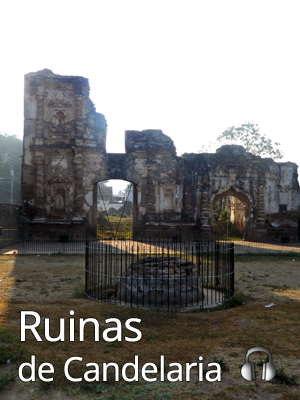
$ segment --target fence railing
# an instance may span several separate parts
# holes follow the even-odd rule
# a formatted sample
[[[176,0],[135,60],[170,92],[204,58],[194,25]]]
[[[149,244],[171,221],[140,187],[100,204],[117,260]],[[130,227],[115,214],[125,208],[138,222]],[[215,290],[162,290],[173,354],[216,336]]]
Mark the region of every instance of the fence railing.
[[[127,241],[132,239],[131,231],[126,229],[118,231],[118,234],[113,237],[110,231],[100,230],[94,235],[84,227],[74,227],[68,230],[63,228],[51,227],[47,228],[36,226],[30,226],[30,227],[14,229],[5,229],[0,227],[0,254],[36,254],[49,253],[84,254],[86,241],[96,240],[100,241],[115,240]],[[277,253],[296,252],[300,253],[300,243],[297,232],[281,231],[277,231],[272,234],[267,242],[258,242],[238,240],[229,240],[235,243],[235,254],[256,253]],[[158,228],[156,232],[151,229],[152,244],[155,239],[158,239],[171,247],[175,244],[186,243],[193,243],[195,248],[195,243],[207,241],[207,238],[203,237],[199,234],[192,232],[169,231],[167,232]],[[134,240],[141,242],[146,242],[147,235],[147,229],[140,236],[138,232]],[[216,237],[214,241],[227,242],[226,238],[222,237]]]
[[[143,242],[138,242],[131,240],[112,240],[88,242],[86,246],[85,277],[85,292],[87,297],[94,300],[121,305],[136,307],[171,309],[188,309],[193,308],[200,309],[217,304],[223,304],[234,295],[234,245],[229,243],[207,243],[183,242],[171,243],[167,241],[150,239]]]
[[[50,253],[77,253],[84,254],[86,241],[93,238],[92,233],[84,228],[73,229],[72,231],[65,231],[62,229],[42,229],[37,227],[25,229],[0,229],[0,254],[27,254]]]

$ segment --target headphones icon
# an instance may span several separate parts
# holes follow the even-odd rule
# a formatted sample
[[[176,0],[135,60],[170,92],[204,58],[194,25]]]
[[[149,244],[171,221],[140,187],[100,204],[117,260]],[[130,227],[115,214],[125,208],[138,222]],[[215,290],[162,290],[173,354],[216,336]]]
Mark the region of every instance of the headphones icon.
[[[255,380],[255,363],[251,363],[248,361],[249,357],[253,352],[260,351],[265,352],[269,357],[269,361],[263,364],[262,380],[269,381],[273,379],[275,377],[276,373],[276,368],[272,362],[272,358],[271,354],[269,350],[261,346],[256,346],[250,349],[249,349],[246,355],[246,363],[242,366],[241,370],[241,374],[244,379],[250,381]]]

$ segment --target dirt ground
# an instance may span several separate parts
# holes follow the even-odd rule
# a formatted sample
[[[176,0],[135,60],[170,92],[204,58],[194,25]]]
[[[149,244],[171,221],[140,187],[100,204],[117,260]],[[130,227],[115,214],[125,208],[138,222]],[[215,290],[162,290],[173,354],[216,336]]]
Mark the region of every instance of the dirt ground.
[[[83,293],[84,289],[84,256],[78,255],[65,256],[61,255],[40,256],[33,255],[29,256],[19,256],[17,263],[13,257],[6,257],[5,267],[1,266],[1,272],[4,276],[0,288],[0,301],[16,301],[40,303],[46,303],[51,301],[68,299]],[[235,262],[235,286],[236,290],[243,292],[245,296],[252,297],[256,300],[267,302],[282,302],[294,299],[300,301],[299,293],[299,259],[290,258],[283,261],[275,257],[270,261],[264,259],[246,262]]]
[[[20,311],[28,309],[38,311],[41,315],[47,315],[51,318],[66,317],[71,309],[75,310],[77,316],[94,317],[104,323],[105,318],[141,318],[143,325],[143,343],[131,344],[123,341],[117,346],[102,343],[96,347],[82,343],[69,344],[62,347],[53,347],[63,357],[84,354],[87,360],[97,352],[106,360],[132,361],[132,354],[138,353],[151,361],[163,353],[172,362],[197,362],[198,355],[205,354],[210,363],[213,359],[224,360],[230,371],[222,371],[222,382],[199,382],[194,375],[192,382],[158,383],[143,385],[124,384],[120,382],[105,387],[100,385],[99,390],[92,393],[80,389],[78,385],[56,386],[41,385],[39,381],[24,383],[17,377],[16,381],[0,392],[1,399],[8,400],[16,399],[20,400],[51,399],[55,400],[76,399],[136,399],[140,398],[159,399],[266,399],[298,399],[300,395],[298,386],[278,382],[265,382],[261,381],[262,365],[259,357],[250,360],[256,362],[257,381],[247,382],[241,378],[240,369],[244,362],[247,349],[255,345],[260,345],[271,349],[277,369],[283,366],[286,376],[294,375],[300,384],[300,289],[299,285],[300,271],[300,257],[275,257],[244,261],[235,261],[235,282],[237,297],[243,295],[243,302],[241,306],[211,312],[175,314],[132,309],[99,303],[82,298],[84,289],[84,256],[44,255],[31,255],[29,256],[0,256],[0,326],[8,329],[18,337],[20,324]],[[35,351],[37,355],[48,361],[54,356],[52,346],[32,340],[25,344],[30,354]],[[0,365],[0,373],[6,373],[12,369],[14,362]],[[0,353],[6,344],[0,343]],[[273,303],[273,307],[264,307]]]

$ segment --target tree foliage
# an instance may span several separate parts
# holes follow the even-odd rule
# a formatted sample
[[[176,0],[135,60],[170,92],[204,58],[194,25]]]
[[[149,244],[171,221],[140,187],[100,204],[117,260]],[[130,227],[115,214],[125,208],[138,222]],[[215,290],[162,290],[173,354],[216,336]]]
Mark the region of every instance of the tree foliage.
[[[14,172],[13,181],[13,203],[21,203],[21,157],[23,153],[23,145],[21,140],[14,135],[9,135],[0,131],[0,202],[5,202],[9,203],[11,198],[11,181],[10,172],[13,168]]]
[[[247,152],[251,152],[252,154],[261,156],[270,157],[274,159],[281,159],[283,156],[283,152],[277,147],[281,145],[276,142],[272,143],[271,139],[267,138],[265,134],[260,134],[258,125],[251,122],[246,122],[238,127],[233,126],[227,129],[217,138],[217,142],[224,144],[232,144],[241,145],[245,148]]]

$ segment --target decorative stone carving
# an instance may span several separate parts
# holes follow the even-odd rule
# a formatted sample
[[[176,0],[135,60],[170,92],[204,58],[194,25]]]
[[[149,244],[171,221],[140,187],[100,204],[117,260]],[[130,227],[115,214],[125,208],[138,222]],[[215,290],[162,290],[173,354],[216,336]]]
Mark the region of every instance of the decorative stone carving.
[[[171,177],[165,177],[161,179],[160,182],[162,184],[178,184],[175,178]]]
[[[69,177],[59,174],[50,179],[48,183],[50,187],[50,211],[51,215],[65,215],[66,219],[70,217],[70,213],[72,213],[73,193],[73,181]]]

